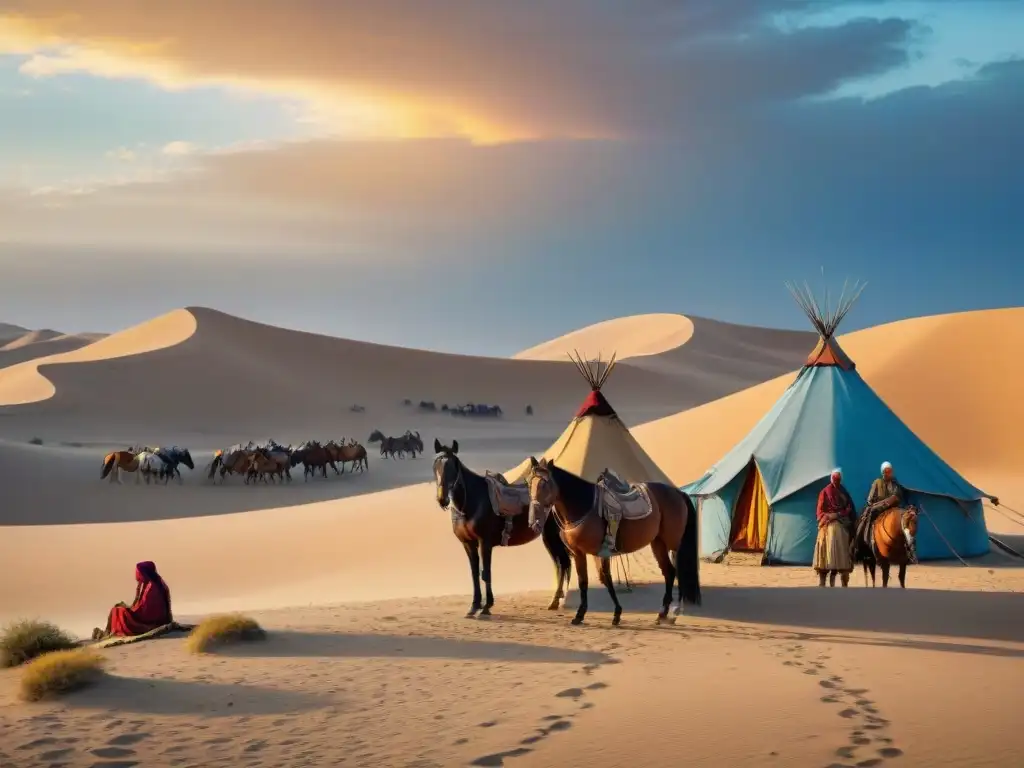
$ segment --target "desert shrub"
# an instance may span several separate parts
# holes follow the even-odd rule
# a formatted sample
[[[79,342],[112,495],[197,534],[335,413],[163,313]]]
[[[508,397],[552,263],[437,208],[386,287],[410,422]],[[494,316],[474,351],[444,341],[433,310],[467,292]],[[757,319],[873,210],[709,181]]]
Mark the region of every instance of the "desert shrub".
[[[216,647],[234,643],[255,641],[265,639],[266,633],[255,620],[241,614],[227,614],[212,616],[199,623],[193,630],[187,640],[187,647],[190,652],[195,653],[209,652]]]
[[[105,658],[97,651],[87,648],[70,649],[50,652],[36,658],[25,665],[21,678],[20,695],[26,701],[35,702],[84,687],[94,682],[102,675]]]
[[[37,437],[33,437],[33,438],[29,440],[29,444],[39,446],[44,444],[44,442],[41,438]]]
[[[77,648],[77,640],[54,624],[33,620],[23,620],[8,625],[0,635],[0,667],[10,667],[17,666],[49,652]]]

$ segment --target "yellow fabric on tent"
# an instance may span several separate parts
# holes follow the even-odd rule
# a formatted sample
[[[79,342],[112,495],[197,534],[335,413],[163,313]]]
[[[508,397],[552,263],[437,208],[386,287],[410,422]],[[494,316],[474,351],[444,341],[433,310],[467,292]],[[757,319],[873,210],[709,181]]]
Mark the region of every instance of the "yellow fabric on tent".
[[[733,526],[731,540],[731,548],[736,551],[761,551],[765,549],[768,530],[770,509],[763,482],[756,464],[752,461],[743,488],[735,504],[733,518]]]
[[[640,446],[631,433],[617,417],[588,415],[573,420],[550,448],[543,454],[543,458],[554,461],[557,466],[590,482],[595,482],[602,470],[610,469],[627,482],[660,482],[671,484],[669,478]],[[506,479],[511,483],[524,481],[530,467],[529,458],[505,474]]]

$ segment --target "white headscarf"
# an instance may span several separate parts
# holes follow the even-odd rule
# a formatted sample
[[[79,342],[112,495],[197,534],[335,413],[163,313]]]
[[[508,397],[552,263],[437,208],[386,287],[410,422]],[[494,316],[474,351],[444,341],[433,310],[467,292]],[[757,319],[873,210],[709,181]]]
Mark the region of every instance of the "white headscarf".
[[[829,477],[833,477],[837,475],[842,476],[842,469],[838,467],[835,467],[831,472]]]
[[[881,469],[879,470],[883,473],[884,473],[886,469],[892,469],[892,465],[889,461],[885,461],[881,464]]]

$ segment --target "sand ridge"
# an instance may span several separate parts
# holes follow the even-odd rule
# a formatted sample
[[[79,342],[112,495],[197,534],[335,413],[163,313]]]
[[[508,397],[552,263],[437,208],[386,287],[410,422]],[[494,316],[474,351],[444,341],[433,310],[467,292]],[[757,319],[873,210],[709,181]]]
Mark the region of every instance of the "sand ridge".
[[[586,359],[600,356],[607,361],[613,351],[620,360],[663,353],[681,346],[690,341],[694,331],[693,321],[683,315],[660,313],[629,316],[605,321],[591,325],[529,348],[514,355],[514,359],[553,360],[564,360],[568,354],[577,352]]]

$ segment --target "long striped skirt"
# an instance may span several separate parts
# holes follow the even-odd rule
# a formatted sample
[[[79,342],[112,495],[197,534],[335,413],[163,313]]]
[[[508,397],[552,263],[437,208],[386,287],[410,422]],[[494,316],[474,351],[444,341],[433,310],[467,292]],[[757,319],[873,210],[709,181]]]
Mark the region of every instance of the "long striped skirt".
[[[838,521],[834,521],[824,526],[819,528],[816,540],[813,559],[813,568],[818,571],[829,571],[850,572],[853,568],[849,535],[845,527]]]

